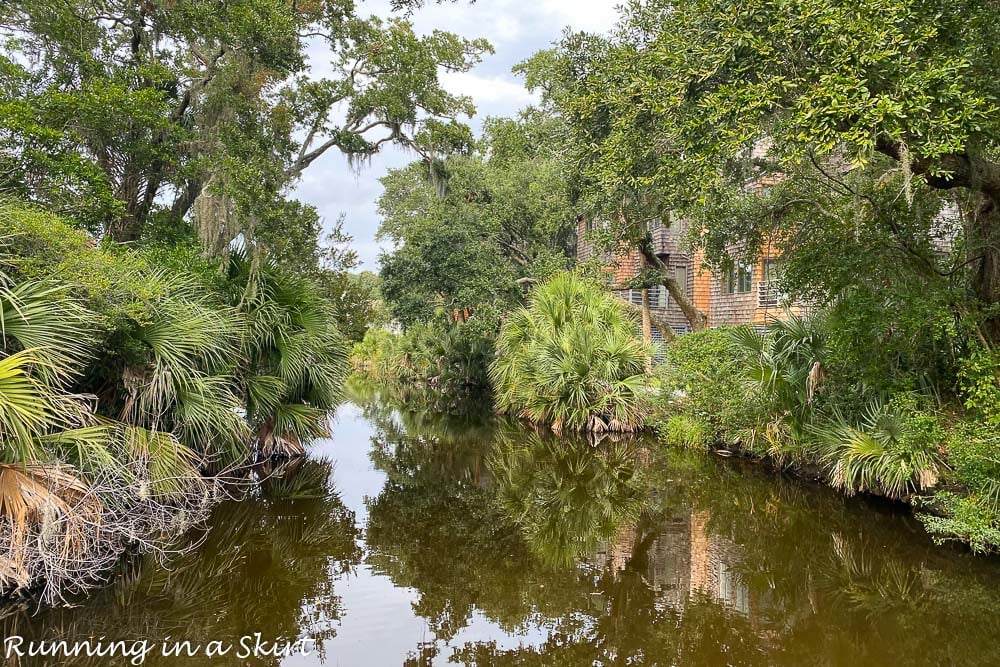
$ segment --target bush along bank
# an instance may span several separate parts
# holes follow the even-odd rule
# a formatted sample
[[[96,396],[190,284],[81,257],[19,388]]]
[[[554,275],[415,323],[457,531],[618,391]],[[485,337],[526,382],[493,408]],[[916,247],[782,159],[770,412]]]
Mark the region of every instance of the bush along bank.
[[[0,477],[0,595],[38,594],[49,603],[99,584],[125,549],[163,550],[174,536],[202,518],[220,495],[220,478],[260,459],[300,455],[307,440],[326,434],[328,410],[339,401],[347,359],[346,345],[335,327],[331,303],[308,277],[289,273],[260,254],[235,253],[220,262],[203,260],[196,247],[128,249],[121,246],[100,247],[88,234],[43,211],[18,204],[0,204]]]
[[[762,333],[750,327],[711,329],[682,336],[669,347],[665,364],[657,371],[663,386],[649,422],[663,442],[707,451],[724,450],[769,461],[780,467],[817,477],[848,495],[865,493],[909,503],[935,541],[960,541],[980,553],[1000,551],[1000,403],[996,394],[996,354],[988,356],[977,347],[971,354],[980,370],[959,377],[954,394],[939,393],[917,383],[887,382],[881,387],[859,382],[856,361],[843,354],[836,320],[821,314],[810,319],[789,316],[768,326]]]
[[[402,334],[373,329],[353,348],[351,360],[354,373],[403,399],[417,387],[434,387],[436,395],[458,401],[492,392],[497,410],[557,431],[625,432],[641,429],[649,408],[650,378],[646,372],[653,351],[637,337],[635,316],[605,290],[601,281],[581,273],[559,272],[533,290],[526,306],[514,308],[502,318],[479,312],[465,322],[449,323],[439,320],[410,325]]]
[[[462,344],[474,323],[415,325],[402,334],[372,330],[353,350],[354,371],[390,389],[405,403],[412,386],[435,386],[437,395],[464,401],[454,388],[484,385],[487,364],[497,412],[507,413],[556,431],[632,431],[651,426],[663,442],[705,451],[722,450],[764,460],[825,482],[846,494],[866,493],[910,504],[935,540],[964,542],[977,552],[1000,551],[1000,392],[997,388],[998,360],[979,339],[956,327],[940,327],[930,341],[923,326],[905,340],[902,327],[887,326],[873,333],[851,307],[836,306],[807,319],[789,314],[760,331],[751,327],[709,329],[679,337],[665,349],[666,362],[647,373],[651,349],[639,340],[633,315],[607,292],[601,281],[575,273],[559,273],[533,290],[526,306],[507,313],[494,346],[489,334]]]
[[[642,427],[646,411],[648,380],[645,372],[653,351],[636,336],[636,322],[624,306],[596,282],[578,274],[566,272],[556,275],[533,291],[526,307],[515,310],[505,319],[497,344],[496,358],[490,369],[490,378],[496,394],[498,410],[536,423],[550,426],[557,434],[563,430],[600,432],[633,431]]]

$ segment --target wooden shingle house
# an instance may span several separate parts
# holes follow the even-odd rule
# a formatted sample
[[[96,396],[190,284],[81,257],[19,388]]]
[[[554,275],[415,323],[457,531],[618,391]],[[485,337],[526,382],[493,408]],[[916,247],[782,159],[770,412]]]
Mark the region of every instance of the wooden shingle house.
[[[687,223],[680,221],[668,226],[656,223],[650,230],[656,255],[673,273],[674,278],[686,295],[707,318],[709,327],[749,324],[759,326],[785,316],[786,309],[796,313],[801,307],[790,303],[780,291],[781,258],[776,247],[766,246],[761,249],[760,258],[756,263],[737,267],[723,275],[715,275],[703,266],[703,255],[701,251],[689,253],[684,242],[688,235]],[[625,285],[639,274],[642,264],[640,253],[637,249],[617,254],[598,253],[588,236],[597,224],[581,215],[577,222],[577,259],[584,262],[599,255],[614,274],[616,285]],[[682,334],[691,330],[688,320],[663,286],[656,286],[648,289],[650,308],[654,319],[668,324],[675,334]],[[614,292],[617,297],[635,306],[642,305],[642,289],[619,289]],[[653,326],[653,341],[660,342],[664,339],[661,333]]]

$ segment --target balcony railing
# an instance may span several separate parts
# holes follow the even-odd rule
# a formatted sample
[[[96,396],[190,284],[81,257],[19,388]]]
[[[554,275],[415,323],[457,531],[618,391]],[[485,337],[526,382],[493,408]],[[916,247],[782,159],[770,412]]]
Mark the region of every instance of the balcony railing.
[[[757,284],[757,308],[776,308],[780,306],[784,300],[784,295],[780,290],[778,281],[759,281]]]

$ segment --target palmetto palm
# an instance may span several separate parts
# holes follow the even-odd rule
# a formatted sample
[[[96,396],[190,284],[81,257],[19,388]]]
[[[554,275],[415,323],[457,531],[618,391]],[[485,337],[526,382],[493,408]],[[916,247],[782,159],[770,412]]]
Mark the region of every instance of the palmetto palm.
[[[804,428],[814,412],[816,395],[822,388],[826,373],[824,362],[826,342],[823,322],[818,319],[808,319],[786,313],[785,319],[773,321],[763,333],[748,325],[736,328],[730,334],[733,344],[749,358],[742,370],[749,410],[768,417],[759,419],[764,422],[746,430],[744,437],[747,443],[763,439],[769,451],[779,461],[790,455],[800,455]]]
[[[788,315],[786,319],[773,321],[763,333],[747,325],[735,329],[731,334],[734,343],[749,354],[751,361],[745,372],[745,376],[753,391],[771,402],[777,412],[786,415],[799,426],[804,422],[812,406],[815,395],[822,385],[824,369],[825,338],[821,321]]]
[[[514,311],[504,323],[497,344],[496,359],[489,370],[499,409],[536,422],[550,424],[557,430],[630,431],[640,427],[644,416],[645,367],[652,351],[637,338],[634,323],[623,305],[599,287],[569,273],[556,276],[532,294],[528,307]]]
[[[233,301],[244,323],[240,345],[243,370],[240,374],[248,423],[255,432],[260,453],[265,456],[302,454],[305,440],[328,435],[328,411],[341,400],[343,380],[347,370],[348,351],[346,343],[337,328],[333,308],[310,280],[281,270],[277,265],[262,258],[252,259],[242,252],[235,252],[230,260],[229,279],[234,286]]]
[[[43,577],[57,585],[60,578],[76,583],[95,575],[96,564],[105,562],[115,554],[116,528],[109,525],[107,501],[118,504],[95,487],[97,481],[126,496],[144,484],[148,495],[172,496],[185,491],[186,481],[196,478],[196,462],[190,452],[167,434],[150,432],[100,417],[95,412],[96,398],[71,393],[70,388],[88,358],[93,341],[87,326],[89,313],[60,286],[43,282],[15,282],[0,273],[0,548],[5,556],[0,571],[0,590],[23,589]]]
[[[935,443],[907,437],[908,424],[903,412],[876,399],[868,405],[858,423],[850,423],[837,412],[831,419],[808,425],[807,432],[811,437],[811,445],[826,468],[833,485],[850,494],[859,491],[878,493],[891,498],[901,498],[911,493],[926,490],[937,482],[942,460]]]
[[[29,586],[33,579],[33,562],[27,548],[31,540],[61,540],[67,557],[82,556],[87,547],[86,527],[99,516],[101,506],[74,469],[59,463],[58,454],[74,454],[78,462],[99,465],[99,461],[112,459],[107,431],[93,425],[87,401],[64,391],[68,381],[78,369],[88,350],[88,339],[82,329],[82,308],[65,297],[64,290],[41,283],[15,284],[0,273],[0,465],[0,545],[6,547],[0,571],[0,589]]]
[[[159,284],[155,292],[165,295],[149,306],[149,319],[134,330],[134,339],[141,351],[136,361],[124,369],[122,380],[127,392],[121,414],[122,421],[149,431],[168,432],[186,447],[198,452],[208,459],[219,459],[229,464],[244,459],[248,452],[249,430],[240,413],[241,405],[234,374],[239,356],[239,317],[235,310],[208,300],[196,284],[185,279],[151,271],[144,279]]]

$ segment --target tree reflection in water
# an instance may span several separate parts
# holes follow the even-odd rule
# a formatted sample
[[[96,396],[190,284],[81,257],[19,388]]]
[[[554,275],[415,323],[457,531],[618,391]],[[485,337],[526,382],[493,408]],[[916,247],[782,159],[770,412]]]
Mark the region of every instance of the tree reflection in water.
[[[337,443],[363,448],[387,481],[379,488],[360,487],[368,494],[364,561],[354,513],[330,487],[330,463],[304,461],[297,472],[271,477],[260,486],[261,503],[227,504],[218,509],[203,544],[164,567],[142,560],[128,565],[115,585],[75,609],[55,610],[33,619],[26,609],[10,611],[0,622],[1,634],[50,639],[87,637],[179,637],[202,642],[264,631],[266,639],[333,636],[339,620],[352,614],[335,592],[337,577],[354,570],[358,577],[388,577],[393,585],[416,592],[411,611],[430,629],[403,660],[371,644],[371,664],[568,665],[763,665],[1000,664],[1000,563],[933,546],[895,506],[841,496],[744,462],[660,447],[637,437],[593,441],[554,437],[513,422],[460,413],[454,406],[399,409],[383,396],[364,405],[363,418],[375,429],[371,443]],[[365,618],[361,612],[352,620],[372,636],[411,619]],[[358,496],[355,480],[342,476],[338,481]],[[148,664],[198,664],[197,660],[154,662]]]
[[[321,641],[332,637],[343,610],[334,589],[335,575],[354,568],[362,560],[354,514],[330,488],[331,462],[302,460],[294,463],[294,470],[269,470],[256,502],[225,502],[214,511],[209,530],[198,547],[171,560],[166,567],[141,557],[125,564],[115,583],[75,608],[51,610],[38,617],[29,616],[31,609],[10,610],[0,622],[0,636],[22,635],[27,640],[63,640],[76,641],[90,637],[160,641],[168,637],[203,645],[215,640],[237,643],[240,637],[261,631],[266,641],[293,640],[305,635]],[[278,665],[278,658],[251,662],[235,658],[235,651],[226,658],[185,657],[184,664]],[[109,658],[79,658],[49,664],[106,665]],[[178,664],[178,659],[158,657],[153,653],[144,664]]]
[[[497,431],[496,444],[489,459],[489,466],[496,480],[497,498],[508,519],[518,525],[533,554],[549,565],[565,566],[593,553],[599,543],[610,540],[622,529],[635,521],[645,496],[636,476],[636,467],[639,445],[635,438],[620,434],[608,435],[598,440],[577,436],[556,437],[552,434],[525,429],[516,424],[507,423]]]
[[[401,586],[413,587],[420,597],[413,610],[426,619],[439,640],[452,640],[477,611],[515,635],[531,627],[544,631],[542,643],[511,649],[491,640],[453,646],[447,660],[469,665],[858,664],[973,664],[995,656],[1000,593],[995,586],[998,565],[932,546],[893,508],[845,498],[746,464],[683,451],[654,451],[639,437],[594,442],[542,433],[505,421],[488,428],[474,420],[467,429],[456,415],[388,412],[374,443],[373,460],[391,479],[370,505],[367,532],[371,563]],[[431,664],[442,648],[433,641],[415,648],[409,664]]]

